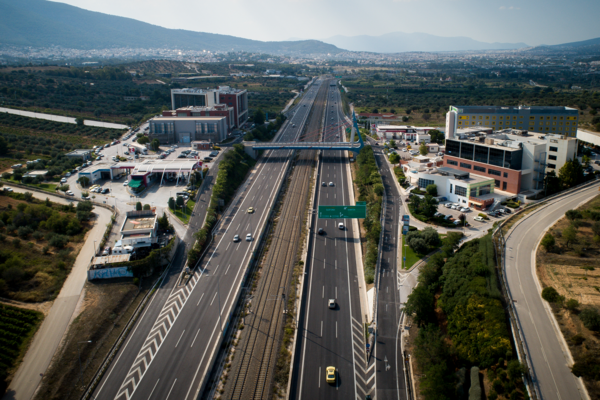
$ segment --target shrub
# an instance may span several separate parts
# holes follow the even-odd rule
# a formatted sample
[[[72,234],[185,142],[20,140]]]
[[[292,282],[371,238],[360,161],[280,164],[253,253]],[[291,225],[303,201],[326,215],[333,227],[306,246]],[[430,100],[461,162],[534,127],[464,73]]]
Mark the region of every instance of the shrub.
[[[20,248],[21,244],[21,242],[18,238],[14,238],[16,239],[13,239],[12,243],[15,248]]]
[[[582,310],[579,316],[585,327],[593,331],[600,331],[600,315],[597,309],[589,307]]]
[[[63,248],[68,244],[69,240],[70,239],[66,236],[62,235],[54,235],[49,241],[49,245],[58,249],[62,249]]]
[[[545,249],[547,252],[551,252],[555,245],[555,240],[554,236],[550,233],[546,233],[541,242],[541,244]]]
[[[561,302],[565,299],[552,287],[547,287],[542,290],[542,298],[547,301],[551,303],[556,303]]]
[[[579,307],[579,303],[577,300],[573,299],[568,299],[565,305],[565,307],[570,311],[574,311]]]

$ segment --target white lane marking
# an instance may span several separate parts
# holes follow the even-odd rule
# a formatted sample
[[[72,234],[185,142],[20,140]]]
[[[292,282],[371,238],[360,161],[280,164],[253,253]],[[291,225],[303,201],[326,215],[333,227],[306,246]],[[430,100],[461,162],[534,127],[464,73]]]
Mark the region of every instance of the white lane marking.
[[[241,224],[242,223],[238,224],[237,228],[235,229],[238,230]]]
[[[240,242],[236,248],[235,250],[237,251],[239,248],[241,244],[241,240]]]
[[[158,379],[151,392],[148,398],[148,400],[150,400],[151,397],[157,385],[160,380],[161,379]]]
[[[194,347],[193,346],[198,335],[200,331],[200,330],[199,328],[196,334],[190,347]]]
[[[319,336],[323,337],[323,321],[321,321],[321,335]]]
[[[324,262],[323,266],[324,264],[324,268],[325,270],[326,261],[324,258]]]
[[[225,274],[226,276],[229,269],[230,265],[230,263],[227,267]]]
[[[256,196],[253,196],[252,200],[253,202]]]
[[[338,328],[337,320],[335,324],[336,324],[336,331],[335,329],[336,335],[336,340],[338,337],[338,330],[337,326]]]
[[[168,399],[170,395],[177,380],[176,378],[175,381],[174,381],[172,386],[165,400],[169,400]]]
[[[175,346],[176,349],[182,337],[185,332],[185,330],[183,330],[181,335],[180,336],[180,337],[177,342]]]
[[[247,231],[249,227],[249,223],[246,228]]]
[[[215,293],[212,300],[210,304],[211,307],[217,295],[217,292],[215,292]]]
[[[335,297],[337,300],[337,285],[335,288]]]
[[[324,298],[324,287],[323,285],[322,294],[322,298]]]
[[[335,269],[337,269],[337,258],[335,261]]]
[[[204,294],[203,292],[197,304],[197,307],[199,305],[204,295]]]
[[[219,267],[219,265],[216,266],[218,267],[216,267],[214,272],[213,273],[213,277],[215,275]]]
[[[226,251],[227,251],[231,243],[231,241],[227,246]]]
[[[319,367],[318,382],[318,387],[320,388],[321,371],[321,367]]]
[[[260,202],[262,200],[263,196],[261,196],[259,200]]]

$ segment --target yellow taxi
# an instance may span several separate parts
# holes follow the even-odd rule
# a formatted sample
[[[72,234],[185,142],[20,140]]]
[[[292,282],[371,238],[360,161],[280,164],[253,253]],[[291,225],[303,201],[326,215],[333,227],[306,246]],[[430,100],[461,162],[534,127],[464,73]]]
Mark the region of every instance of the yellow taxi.
[[[326,382],[329,383],[335,383],[336,381],[336,369],[334,366],[330,366],[326,368]]]

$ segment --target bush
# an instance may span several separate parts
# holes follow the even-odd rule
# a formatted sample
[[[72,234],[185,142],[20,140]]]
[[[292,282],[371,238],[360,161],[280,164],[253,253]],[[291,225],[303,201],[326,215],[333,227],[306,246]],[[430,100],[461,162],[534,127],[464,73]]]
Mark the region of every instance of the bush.
[[[574,311],[579,307],[579,303],[577,300],[573,299],[568,299],[565,305],[565,307],[570,311]]]
[[[554,236],[550,233],[546,233],[540,244],[543,246],[547,252],[551,252],[555,245],[555,240]]]
[[[66,236],[62,235],[54,235],[49,241],[49,245],[58,249],[62,249],[63,248],[68,244],[69,240],[70,239]]]
[[[582,310],[579,316],[585,327],[593,331],[600,331],[600,315],[597,309],[589,307]]]
[[[563,301],[564,297],[559,294],[553,287],[547,287],[542,290],[542,298],[547,301],[551,303],[558,303]]]

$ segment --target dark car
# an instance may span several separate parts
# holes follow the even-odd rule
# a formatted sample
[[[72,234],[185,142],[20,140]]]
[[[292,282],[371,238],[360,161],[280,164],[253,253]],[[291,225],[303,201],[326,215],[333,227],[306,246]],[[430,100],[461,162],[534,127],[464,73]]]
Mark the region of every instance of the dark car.
[[[111,191],[107,188],[103,188],[105,189],[102,189],[101,193],[104,194],[110,193],[108,192]]]
[[[318,234],[321,235],[322,235],[326,232],[322,229],[324,228],[319,228],[318,230]]]
[[[177,158],[186,158],[186,155],[182,153],[180,154],[179,154]]]

